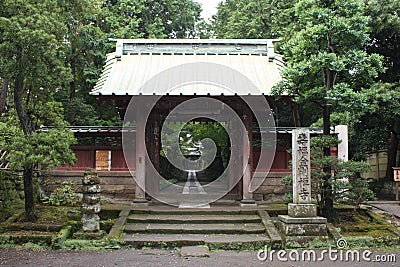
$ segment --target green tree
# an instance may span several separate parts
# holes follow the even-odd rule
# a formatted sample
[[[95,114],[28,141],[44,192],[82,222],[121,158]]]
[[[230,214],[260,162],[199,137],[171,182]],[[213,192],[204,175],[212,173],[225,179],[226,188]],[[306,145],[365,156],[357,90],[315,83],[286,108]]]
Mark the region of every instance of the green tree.
[[[331,123],[330,119],[332,104],[340,102],[346,102],[346,98],[353,95],[364,87],[369,87],[382,69],[381,58],[375,54],[367,54],[366,47],[368,40],[368,19],[365,15],[359,1],[329,0],[303,0],[297,2],[294,7],[297,25],[300,29],[284,40],[283,48],[285,63],[285,67],[282,72],[283,80],[274,90],[279,95],[287,93],[291,95],[300,103],[310,102],[319,107],[322,113],[324,135],[330,135]],[[330,167],[327,163],[323,170],[328,174],[324,179],[322,195],[322,214],[330,220],[334,218],[332,187],[330,180]],[[324,148],[325,157],[330,157],[330,148]]]
[[[362,91],[366,104],[365,113],[360,117],[359,122],[356,126],[359,134],[355,140],[356,152],[361,159],[367,151],[372,151],[382,149],[387,149],[388,160],[386,174],[386,181],[393,181],[393,171],[392,167],[396,166],[397,152],[399,144],[399,137],[400,131],[399,127],[400,117],[400,87],[399,83],[377,83],[372,86]]]
[[[102,1],[76,0],[64,0],[58,2],[61,9],[62,19],[67,31],[64,36],[64,43],[66,43],[66,51],[65,58],[67,67],[71,70],[71,79],[69,83],[70,89],[69,96],[72,101],[79,91],[87,93],[87,88],[93,86],[100,74],[98,69],[100,69],[105,57],[101,55],[103,50],[105,39],[104,35],[96,25],[96,23],[100,14]]]
[[[159,0],[155,1],[137,0],[110,0],[104,2],[103,7],[104,10],[101,28],[112,38],[188,38],[194,35],[196,23],[200,20],[201,5],[193,0]]]
[[[2,0],[0,4],[1,15],[0,20],[0,77],[8,81],[13,93],[13,105],[16,112],[23,137],[28,142],[23,144],[22,140],[16,141],[17,147],[8,147],[20,153],[42,151],[41,141],[42,135],[35,133],[41,122],[36,114],[41,106],[46,106],[47,102],[51,100],[57,90],[61,90],[63,82],[70,77],[63,63],[64,49],[65,26],[60,19],[62,13],[57,0],[34,1],[30,0]],[[35,219],[32,180],[35,160],[31,157],[25,158],[16,156],[10,160],[19,160],[23,169],[26,219],[31,222]],[[58,138],[57,134],[49,133],[48,138]],[[60,151],[54,150],[49,152],[53,156]],[[14,134],[18,136],[17,129],[13,128]],[[68,147],[67,139],[61,138]],[[28,144],[32,144],[32,149],[28,149]],[[44,159],[38,156],[37,161]],[[69,152],[67,148],[63,153]],[[50,113],[52,110],[44,110]]]
[[[383,56],[384,59],[383,64],[387,70],[379,75],[376,81],[385,83],[386,84],[378,84],[368,91],[366,91],[366,98],[370,107],[363,116],[361,116],[357,125],[357,135],[354,139],[356,156],[360,157],[364,156],[367,151],[382,149],[387,149],[388,158],[386,176],[386,181],[393,181],[393,174],[392,167],[396,166],[397,151],[399,144],[399,119],[396,104],[399,87],[400,71],[400,0],[388,1],[364,0],[365,8],[365,13],[370,17],[369,22],[371,40],[367,47],[368,53],[376,53]]]
[[[80,1],[74,0],[63,0],[58,2],[61,11],[60,20],[65,26],[64,41],[65,50],[64,61],[65,67],[71,72],[71,78],[65,82],[65,88],[70,90],[59,91],[55,98],[64,104],[65,119],[72,125],[82,125],[82,123],[90,123],[84,125],[96,125],[99,117],[90,103],[94,103],[94,100],[89,94],[90,89],[94,86],[101,72],[105,58],[105,47],[108,41],[105,35],[98,26],[98,22],[101,18],[101,8],[103,1],[98,0],[94,1],[84,0]]]
[[[379,74],[379,79],[385,82],[399,82],[400,78],[400,0],[364,0],[365,6],[365,14],[370,17],[369,22],[371,40],[366,50],[370,53],[376,53],[384,57],[383,63],[387,70],[387,71]]]
[[[232,0],[228,0],[219,3],[217,9],[217,14],[213,17],[212,22],[214,26],[216,36],[219,38],[229,38],[233,39],[238,38],[251,38],[256,39],[276,37],[273,27],[274,9],[272,0],[264,0],[258,1],[252,0],[248,1]]]

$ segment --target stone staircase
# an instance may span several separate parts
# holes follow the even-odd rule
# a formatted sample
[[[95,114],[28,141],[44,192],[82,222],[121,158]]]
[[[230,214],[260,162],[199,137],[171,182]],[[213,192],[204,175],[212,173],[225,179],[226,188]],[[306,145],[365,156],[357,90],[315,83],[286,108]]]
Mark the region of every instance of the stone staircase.
[[[206,245],[211,249],[242,250],[257,250],[262,248],[266,245],[276,248],[282,247],[282,240],[271,219],[266,211],[254,209],[247,210],[236,207],[216,207],[205,209],[200,208],[196,209],[191,208],[185,209],[170,208],[160,209],[134,209],[121,211],[120,218],[116,223],[110,233],[110,235],[114,235],[118,232],[122,233],[120,237],[128,244],[138,248],[143,247],[159,247],[170,248],[188,246]]]

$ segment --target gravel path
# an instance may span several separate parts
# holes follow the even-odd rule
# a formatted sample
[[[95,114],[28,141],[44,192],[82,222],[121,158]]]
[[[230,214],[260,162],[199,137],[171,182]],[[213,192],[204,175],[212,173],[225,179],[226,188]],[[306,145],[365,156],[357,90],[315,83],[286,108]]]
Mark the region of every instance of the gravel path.
[[[98,251],[80,251],[44,250],[46,251],[32,250],[0,249],[0,266],[76,266],[137,266],[144,267],[149,266],[153,267],[158,266],[205,266],[209,267],[218,266],[225,267],[244,266],[248,267],[253,266],[318,266],[327,266],[331,267],[338,266],[360,266],[364,267],[379,266],[399,266],[400,256],[400,252],[395,252],[396,262],[385,262],[385,263],[370,261],[352,262],[334,261],[326,260],[323,262],[295,262],[291,261],[285,262],[281,262],[275,259],[273,262],[267,261],[260,261],[257,257],[257,252],[212,252],[209,258],[192,258],[194,257],[182,258],[173,251],[157,250],[150,250],[146,251],[134,250]],[[377,252],[373,254],[387,255],[392,254],[392,252]]]

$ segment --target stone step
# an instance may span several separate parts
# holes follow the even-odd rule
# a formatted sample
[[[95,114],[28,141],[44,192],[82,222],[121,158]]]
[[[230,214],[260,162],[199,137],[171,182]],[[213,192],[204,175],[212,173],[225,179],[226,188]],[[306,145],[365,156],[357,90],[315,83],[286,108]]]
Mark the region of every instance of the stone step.
[[[138,248],[145,246],[150,247],[171,247],[169,248],[187,246],[207,245],[210,249],[217,250],[215,249],[234,250],[256,250],[263,249],[265,245],[270,245],[270,239],[264,234],[222,234],[224,235],[216,234],[211,235],[203,234],[192,234],[188,235],[176,234],[137,234],[133,235],[123,234],[122,239],[128,244]]]
[[[141,208],[136,208],[129,213],[132,214],[150,214],[163,215],[167,214],[172,215],[193,215],[197,214],[206,215],[257,215],[257,209],[248,208],[244,209],[240,209],[239,207],[221,209],[220,207],[218,208],[175,208],[171,207],[167,208],[159,207],[152,207],[151,209],[145,207]]]
[[[51,245],[53,239],[57,236],[57,232],[40,231],[24,230],[20,230],[18,231],[9,231],[1,233],[2,236],[6,237],[11,241],[16,244],[22,244],[27,243],[29,242],[38,244],[42,243],[44,244]]]
[[[225,215],[220,215],[208,214],[210,215],[202,214],[181,214],[177,215],[165,214],[133,214],[128,217],[127,222],[130,223],[159,223],[182,224],[187,223],[212,224],[225,222],[230,223],[258,223],[262,221],[258,215],[231,215],[233,214]]]
[[[163,194],[159,195],[155,194],[152,199],[155,203],[165,203],[164,200],[170,200],[168,201],[174,200],[178,202],[180,201],[184,201],[193,200],[193,202],[200,202],[200,203],[204,201],[204,197],[207,197],[207,199],[214,200],[213,203],[221,203],[221,202],[229,200],[234,201],[240,201],[241,199],[239,195],[226,195],[222,197],[221,196],[225,192],[215,193],[203,193],[190,191],[192,192],[185,194],[180,193],[182,192],[170,194]],[[196,188],[194,189],[189,189],[192,190],[196,190]]]
[[[126,224],[124,231],[126,233],[154,233],[177,234],[220,234],[258,234],[265,233],[265,227],[260,223],[229,223],[207,224],[170,224],[148,223],[136,223],[134,224]]]

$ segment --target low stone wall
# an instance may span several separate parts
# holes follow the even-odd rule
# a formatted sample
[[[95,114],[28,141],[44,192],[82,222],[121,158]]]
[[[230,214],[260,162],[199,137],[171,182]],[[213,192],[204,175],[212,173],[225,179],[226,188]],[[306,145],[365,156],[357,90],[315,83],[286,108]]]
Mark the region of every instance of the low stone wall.
[[[23,176],[10,171],[2,170],[0,172],[0,211],[17,202],[21,202],[22,204],[24,198],[24,194],[23,189],[24,189],[23,182]]]
[[[292,187],[285,186],[281,183],[281,179],[285,176],[289,175],[292,173],[284,172],[277,172],[263,173],[255,173],[253,178],[256,183],[265,177],[266,177],[261,186],[253,193],[254,199],[258,201],[275,202],[279,202],[284,201],[284,194],[292,192]]]
[[[101,191],[101,195],[103,199],[131,200],[133,200],[135,196],[135,190],[136,186],[134,180],[131,176],[131,172],[117,171],[103,172],[99,171],[98,174],[100,179]],[[76,192],[81,193],[81,182],[84,175],[84,171],[70,171],[54,170],[48,172],[43,175],[42,184],[41,183],[42,188],[46,194],[50,194],[58,187],[62,186],[62,181],[72,181],[77,184]]]
[[[135,188],[136,188],[134,180],[131,176],[130,172],[116,171],[112,171],[108,172],[98,172],[100,178],[101,194],[103,199],[128,200],[133,200],[135,196]],[[292,188],[284,185],[281,182],[282,177],[289,175],[292,173],[280,172],[273,172],[269,173],[256,173],[253,180],[262,179],[267,176],[260,187],[254,192],[254,199],[258,201],[273,202],[280,202],[284,201],[284,194],[292,191]],[[77,192],[81,193],[81,181],[85,171],[64,171],[58,170],[56,171],[52,171],[45,174],[42,180],[42,188],[47,195],[51,194],[57,187],[61,186],[63,181],[74,181],[77,185]]]

